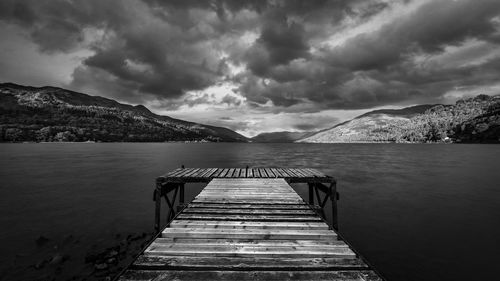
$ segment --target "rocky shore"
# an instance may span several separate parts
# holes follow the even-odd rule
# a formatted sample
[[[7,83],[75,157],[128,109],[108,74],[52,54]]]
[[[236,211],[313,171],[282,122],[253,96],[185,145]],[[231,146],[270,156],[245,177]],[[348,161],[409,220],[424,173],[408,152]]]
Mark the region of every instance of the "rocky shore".
[[[1,277],[0,280],[37,280],[41,281],[78,280],[98,281],[111,280],[132,262],[133,260],[149,242],[153,238],[153,233],[142,233],[114,234],[113,236],[99,241],[88,241],[83,237],[78,237],[74,235],[68,235],[63,238],[58,240],[42,235],[34,239],[35,251],[34,255],[28,254],[20,254],[16,255],[16,259],[4,272],[0,272]]]

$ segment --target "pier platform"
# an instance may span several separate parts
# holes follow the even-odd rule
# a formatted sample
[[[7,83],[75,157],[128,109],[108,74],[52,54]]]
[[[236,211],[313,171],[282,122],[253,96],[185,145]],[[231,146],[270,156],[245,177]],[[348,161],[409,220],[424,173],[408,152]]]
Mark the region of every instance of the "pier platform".
[[[368,281],[383,280],[338,234],[334,225],[326,223],[323,209],[326,203],[330,199],[333,218],[336,225],[336,202],[338,198],[334,179],[313,169],[246,168],[214,169],[179,169],[158,178],[155,193],[156,203],[164,198],[169,208],[167,227],[161,230],[159,235],[117,280],[306,280],[364,280]],[[183,204],[179,194],[183,192],[184,184],[189,182],[208,182],[207,186],[188,204]],[[309,189],[309,202],[304,201],[288,183],[292,182],[308,183]],[[177,198],[181,206],[173,208]],[[157,220],[161,216],[157,207]]]

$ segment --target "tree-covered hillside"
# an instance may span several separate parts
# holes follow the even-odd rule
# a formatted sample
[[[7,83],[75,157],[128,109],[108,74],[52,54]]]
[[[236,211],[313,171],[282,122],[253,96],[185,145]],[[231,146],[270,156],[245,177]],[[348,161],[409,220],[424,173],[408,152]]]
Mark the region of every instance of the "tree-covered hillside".
[[[480,95],[476,97],[458,101],[455,105],[437,105],[428,109],[423,113],[404,116],[394,115],[387,111],[378,111],[362,115],[354,119],[299,141],[304,142],[322,142],[326,143],[337,142],[441,142],[446,141],[491,143],[500,142],[500,96]]]
[[[34,88],[7,83],[0,85],[0,141],[16,142],[23,141],[35,141],[39,142],[66,141],[142,142],[185,141],[246,141],[245,137],[228,129],[194,123],[154,114],[142,105],[136,106],[121,104],[113,100],[74,92],[59,88],[50,87]]]

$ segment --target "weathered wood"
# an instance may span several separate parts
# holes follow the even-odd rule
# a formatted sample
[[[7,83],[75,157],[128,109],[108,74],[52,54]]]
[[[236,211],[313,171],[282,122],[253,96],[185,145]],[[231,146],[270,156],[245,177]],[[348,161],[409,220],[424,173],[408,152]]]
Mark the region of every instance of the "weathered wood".
[[[332,209],[332,225],[333,229],[338,230],[338,216],[337,201],[337,197],[336,184],[335,182],[331,184],[332,186],[331,194],[330,197],[332,206],[331,211]]]
[[[221,271],[217,270],[211,271],[196,271],[186,270],[182,271],[176,270],[167,271],[155,270],[128,270],[120,277],[120,281],[134,280],[147,281],[153,280],[157,281],[176,280],[208,281],[237,280],[243,281],[266,280],[270,281],[275,280],[293,280],[316,281],[375,281],[382,280],[376,273],[370,270],[348,271],[341,270],[335,271],[245,271]]]
[[[330,245],[300,246],[285,246],[281,245],[273,246],[268,245],[264,246],[254,245],[204,245],[200,244],[194,245],[171,243],[154,243],[145,250],[144,255],[151,256],[160,256],[164,255],[175,256],[192,256],[235,257],[270,257],[281,258],[285,257],[292,258],[311,258],[324,257],[347,258],[355,258],[355,253],[346,246]]]
[[[347,245],[344,241],[340,240],[327,239],[325,240],[288,239],[253,239],[231,238],[223,238],[219,239],[207,238],[174,237],[160,238],[155,239],[154,243],[171,243],[184,244],[195,245],[199,244],[208,245],[244,245],[277,246],[281,245],[288,246],[315,246],[322,247],[319,245],[331,245],[347,247]]]
[[[284,215],[252,215],[214,214],[190,214],[183,212],[177,216],[178,219],[187,220],[217,220],[240,221],[284,221],[300,221],[307,222],[322,221],[321,217],[315,216],[306,216]]]
[[[253,214],[266,215],[307,215],[311,216],[316,214],[313,210],[299,210],[295,209],[291,210],[271,209],[231,209],[209,208],[189,208],[183,212],[185,213],[208,214],[228,214],[249,215]]]
[[[320,229],[327,230],[329,227],[322,222],[275,222],[271,224],[265,222],[239,221],[236,222],[232,221],[206,221],[208,220],[200,221],[180,220],[176,220],[171,223],[170,227],[180,228],[182,227],[193,228],[197,227],[210,228],[232,228],[255,229],[283,229],[294,230],[292,229],[309,230]]]
[[[299,169],[293,168],[179,168],[158,178],[163,181],[178,182],[182,183],[193,182],[208,182],[214,178],[284,178],[289,182],[301,182],[305,183],[312,182],[319,182],[328,183],[335,180],[314,169],[302,168]]]
[[[265,198],[245,199],[239,199],[219,198],[221,199],[215,198],[209,198],[199,197],[201,198],[196,198],[191,202],[198,203],[227,203],[238,204],[236,203],[245,204],[271,204],[275,203],[280,204],[294,204],[301,203],[304,201],[301,199],[282,199],[278,200]]]
[[[294,270],[298,269],[305,270],[319,270],[360,269],[358,270],[368,269],[367,265],[359,259],[327,257],[319,258],[288,258],[284,257],[279,259],[264,257],[218,257],[204,256],[200,257],[186,256],[148,256],[142,255],[135,261],[133,266],[137,268],[143,268],[152,267],[158,269],[172,269],[181,268],[199,270],[269,270]]]
[[[219,203],[189,203],[189,207],[194,209],[199,208],[211,208],[234,209],[283,209],[287,210],[294,209],[303,209],[308,210],[311,208],[305,204],[277,204],[279,203],[273,204],[241,204],[225,203],[227,204]]]
[[[182,171],[182,168],[178,168],[170,172],[165,175],[167,177],[173,176],[177,174]]]
[[[325,193],[324,199],[317,199],[323,204],[330,197],[336,213],[336,190],[335,181],[328,177],[320,177],[321,173],[310,169],[257,168],[187,168],[175,170],[158,180],[158,190],[155,195],[163,193],[169,207],[173,206],[177,191],[183,203],[183,187],[185,182],[211,181],[168,225],[127,270],[120,276],[119,280],[295,280],[330,280],[347,281],[362,280],[367,281],[382,280],[358,256],[317,214],[291,187],[287,182],[308,182],[311,190],[316,190],[316,194]],[[174,190],[172,200],[166,194]]]
[[[158,183],[155,190],[154,190],[155,210],[155,231],[158,232],[160,231],[160,223],[161,217],[160,219],[161,213],[161,185],[162,184]]]

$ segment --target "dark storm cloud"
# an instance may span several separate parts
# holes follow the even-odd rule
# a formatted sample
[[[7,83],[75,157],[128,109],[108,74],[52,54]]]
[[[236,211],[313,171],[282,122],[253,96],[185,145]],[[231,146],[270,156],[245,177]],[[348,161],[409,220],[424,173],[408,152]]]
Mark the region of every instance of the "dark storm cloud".
[[[0,22],[22,27],[42,52],[46,54],[70,53],[83,49],[90,51],[74,70],[70,87],[135,103],[156,100],[172,109],[183,105],[177,101],[185,101],[189,106],[212,103],[207,97],[181,99],[188,91],[205,89],[223,81],[237,85],[239,95],[246,97],[248,105],[253,108],[268,108],[270,101],[274,106],[272,110],[294,112],[298,110],[319,111],[326,109],[356,109],[400,103],[411,103],[417,101],[432,102],[456,87],[493,83],[500,74],[497,59],[491,57],[472,64],[452,64],[450,59],[420,65],[419,58],[438,56],[447,52],[450,46],[461,47],[474,40],[497,47],[500,40],[500,0],[429,1],[401,16],[394,16],[378,27],[349,37],[338,44],[329,44],[330,37],[338,33],[348,33],[357,25],[376,23],[377,17],[402,5],[401,11],[406,11],[410,4],[423,3],[418,1],[274,0],[265,1],[243,0],[218,0],[214,1],[174,0],[169,1],[151,0],[24,1],[4,0],[0,2]],[[237,106],[241,105],[241,100],[229,94],[222,103]],[[243,67],[243,71],[232,73],[234,65]],[[470,51],[467,56],[481,56]]]
[[[452,45],[458,45],[468,38],[486,39],[496,31],[492,18],[499,15],[500,7],[500,2],[495,0],[483,0],[478,2],[474,1],[434,1],[425,5],[409,17],[400,19],[393,23],[385,25],[379,32],[359,35],[347,41],[344,45],[333,50],[325,50],[325,54],[331,64],[342,66],[354,71],[360,70],[383,69],[404,59],[405,55],[421,51],[428,53],[434,53],[442,51],[445,46]]]
[[[458,86],[472,84],[480,85],[491,82],[487,77],[498,77],[500,70],[483,65],[465,66],[452,69],[448,68],[433,67],[417,70],[417,66],[411,61],[417,56],[430,56],[442,53],[447,46],[460,46],[468,40],[478,40],[497,44],[499,35],[498,17],[500,13],[500,2],[493,0],[482,1],[431,1],[407,16],[398,18],[385,25],[375,32],[369,32],[356,35],[337,47],[320,47],[318,52],[309,56],[303,56],[306,60],[292,61],[279,65],[273,65],[268,57],[262,56],[262,51],[249,59],[249,65],[252,72],[241,89],[249,100],[264,103],[269,99],[276,105],[287,107],[307,100],[317,103],[318,110],[328,108],[351,109],[367,108],[393,103],[438,100],[445,92]],[[258,78],[274,80],[263,84]],[[377,9],[384,10],[387,5],[381,4]],[[374,15],[360,12],[361,15],[370,17]],[[471,75],[479,71],[481,75]]]
[[[268,19],[261,29],[261,34],[259,38],[247,53],[246,58],[248,64],[248,68],[254,73],[260,76],[264,76],[268,74],[269,69],[273,66],[287,64],[291,61],[298,58],[304,58],[308,56],[309,47],[305,39],[305,32],[303,26],[297,23],[288,23],[286,14],[282,10],[269,13],[266,17]]]

